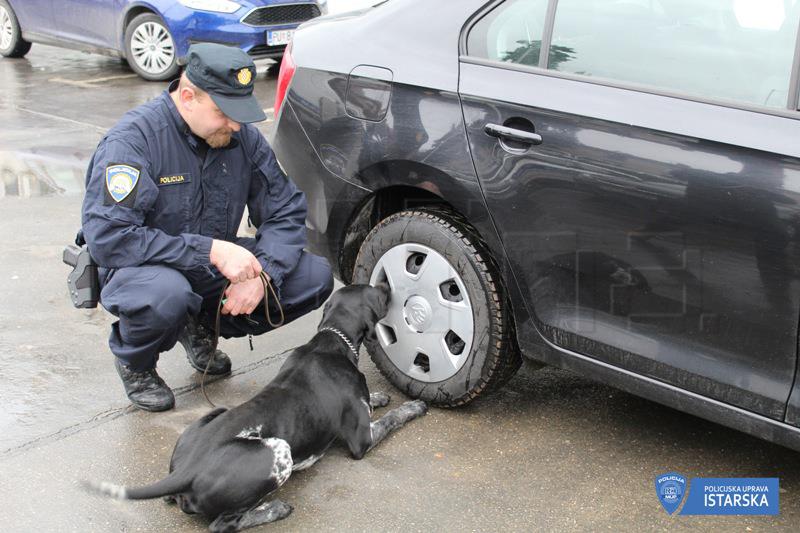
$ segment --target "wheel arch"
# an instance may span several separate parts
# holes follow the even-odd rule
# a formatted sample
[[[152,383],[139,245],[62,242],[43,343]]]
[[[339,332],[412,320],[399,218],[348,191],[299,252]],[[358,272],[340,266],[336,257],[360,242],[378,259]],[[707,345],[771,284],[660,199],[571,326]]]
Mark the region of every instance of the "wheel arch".
[[[436,167],[416,161],[394,160],[377,163],[361,170],[358,174],[358,180],[372,191],[362,198],[354,208],[340,211],[349,214],[349,218],[340,225],[343,229],[339,242],[338,268],[341,279],[348,283],[352,280],[353,268],[358,251],[367,234],[379,221],[401,210],[417,207],[440,206],[460,216],[472,226],[481,238],[504,278],[504,283],[508,286],[512,280],[506,277],[510,273],[504,251],[476,180],[454,175]]]
[[[349,221],[345,224],[339,248],[338,264],[340,277],[346,283],[351,283],[357,254],[369,231],[381,220],[395,213],[411,207],[434,206],[440,206],[457,211],[451,204],[438,195],[423,188],[407,185],[391,185],[373,191],[361,200],[353,211]]]
[[[122,18],[119,30],[119,43],[122,56],[127,58],[125,42],[125,34],[129,25],[136,16],[147,13],[156,15],[164,19],[163,15],[153,6],[147,3],[138,2],[129,6]],[[165,24],[167,24],[165,19]]]
[[[522,342],[521,331],[520,326],[531,322],[530,311],[518,284],[476,178],[472,176],[457,176],[428,164],[412,161],[390,161],[378,163],[359,172],[357,178],[362,185],[369,186],[370,192],[359,197],[356,204],[334,206],[331,212],[345,218],[328,226],[341,228],[338,235],[328,235],[336,244],[331,251],[336,255],[330,256],[332,265],[338,269],[338,277],[346,284],[352,283],[354,267],[359,250],[367,235],[379,221],[404,209],[418,207],[439,207],[449,210],[468,222],[482,241],[500,277],[512,312],[511,317],[514,334],[522,351],[534,357],[542,347],[543,341],[539,335],[526,336],[526,342]]]

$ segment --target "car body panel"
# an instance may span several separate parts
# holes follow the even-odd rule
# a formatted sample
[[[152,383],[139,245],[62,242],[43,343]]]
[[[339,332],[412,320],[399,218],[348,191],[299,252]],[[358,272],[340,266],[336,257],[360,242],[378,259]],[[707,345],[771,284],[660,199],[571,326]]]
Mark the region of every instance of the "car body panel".
[[[7,0],[14,11],[21,28],[37,32],[52,32],[55,25],[52,8],[52,0]]]
[[[789,238],[800,218],[800,161],[789,154],[800,151],[783,140],[800,135],[798,120],[536,74],[480,65],[462,64],[461,92],[473,156],[487,201],[540,331],[555,344],[782,421],[794,375],[800,286],[797,267],[800,251]],[[544,141],[520,154],[510,154],[483,131],[486,123],[502,123],[514,116],[531,120]],[[766,152],[768,146],[785,153]]]
[[[521,349],[530,358],[580,372],[633,393],[800,450],[800,431],[784,422],[797,368],[797,330],[800,290],[795,270],[800,170],[796,112],[686,99],[656,92],[490,66],[457,56],[465,22],[488,2],[393,0],[376,8],[305,23],[295,35],[292,53],[297,69],[277,119],[273,143],[279,162],[309,197],[309,247],[330,259],[341,280],[348,281],[349,257],[375,221],[363,217],[382,192],[398,190],[403,205],[416,206],[415,196],[440,199],[465,216],[483,237],[508,289]],[[347,112],[348,76],[358,64],[392,71],[391,93],[385,118]],[[545,142],[524,156],[510,155],[482,131],[487,122],[504,120],[510,116],[528,116]],[[794,423],[800,418],[800,392],[795,401]],[[381,97],[373,96],[366,105],[380,105]]]
[[[503,262],[503,255],[486,209],[468,150],[459,99],[457,95],[458,63],[452,52],[423,55],[426,50],[439,50],[447,43],[457,43],[462,23],[447,16],[455,6],[452,2],[434,3],[425,7],[443,22],[434,29],[415,33],[416,21],[406,13],[409,2],[393,0],[378,7],[306,22],[295,36],[293,57],[299,66],[277,120],[282,133],[289,124],[302,130],[302,136],[290,144],[277,135],[273,140],[275,152],[287,171],[306,192],[309,199],[308,225],[311,239],[320,243],[320,252],[339,265],[338,249],[344,238],[345,223],[362,205],[352,203],[344,210],[335,198],[341,185],[294,167],[305,166],[312,150],[315,164],[321,165],[325,175],[334,176],[358,188],[370,191],[401,185],[419,189],[448,200],[480,226],[498,261]],[[379,66],[393,75],[390,103],[382,121],[361,120],[348,115],[346,107],[348,76],[359,65]],[[378,35],[364,35],[362,27],[390,24],[394,31],[415,34],[414,46],[407,47],[408,54],[389,54],[392,60],[386,61],[385,52],[397,44]],[[459,3],[458,8],[466,14],[483,5],[483,1],[471,0]],[[299,142],[304,139],[303,158],[296,157]],[[334,44],[325,32],[341,36]],[[369,146],[376,149],[364,150],[364,139],[371,139]],[[425,70],[425,76],[415,71],[418,64]],[[369,47],[359,45],[365,38],[371,43]],[[433,118],[423,123],[422,115]],[[352,54],[356,48],[366,53]]]
[[[485,4],[485,0],[470,0],[429,2],[421,8],[416,0],[391,0],[374,8],[304,22],[302,35],[296,35],[294,56],[298,63],[308,69],[347,74],[358,64],[378,66],[393,71],[395,83],[456,93],[458,84],[458,68],[457,45],[463,19],[457,13],[468,14]],[[420,24],[420,9],[424,10],[426,19],[437,20],[436,24]],[[376,27],[388,28],[392,31],[375,32]],[[337,42],[332,47],[331,34],[337,35]],[[415,15],[409,17],[411,10]]]
[[[315,249],[331,260],[332,264],[339,264],[338,250],[342,244],[347,223],[370,192],[400,186],[417,189],[447,200],[482,230],[484,236],[501,262],[503,254],[484,203],[468,150],[459,99],[456,94],[393,83],[391,101],[384,120],[378,122],[353,118],[344,106],[348,75],[299,68],[295,74],[279,119],[281,134],[272,140],[275,153],[287,172],[307,194],[309,207],[307,222],[310,240],[320,243],[324,250]],[[338,198],[346,183],[364,192],[346,200]],[[284,137],[286,129],[297,132],[290,140]],[[312,100],[301,96],[312,91],[318,96]],[[436,119],[423,124],[421,114]],[[336,179],[319,179],[321,174]],[[408,204],[413,205],[414,198],[408,198]],[[340,277],[346,279],[347,273],[340,273]],[[304,156],[297,156],[299,149]]]
[[[115,48],[119,38],[118,27],[118,21],[120,17],[120,9],[125,2],[121,0],[60,0],[57,2],[53,1],[51,8],[53,12],[58,14],[59,26],[58,37],[65,39],[85,43],[90,46],[102,48]]]
[[[663,382],[653,378],[625,370],[579,353],[566,350],[548,342],[547,349],[539,350],[538,360],[548,364],[565,369],[612,386],[624,391],[662,404],[670,407],[778,444],[800,451],[800,428],[731,405]]]

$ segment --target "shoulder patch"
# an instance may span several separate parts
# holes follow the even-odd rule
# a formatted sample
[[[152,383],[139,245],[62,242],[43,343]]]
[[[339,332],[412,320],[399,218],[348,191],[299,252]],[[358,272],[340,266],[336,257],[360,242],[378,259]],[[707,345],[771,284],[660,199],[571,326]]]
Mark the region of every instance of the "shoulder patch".
[[[105,175],[106,187],[109,194],[113,200],[119,203],[126,199],[136,187],[140,174],[140,170],[133,166],[125,164],[112,164],[106,167]]]

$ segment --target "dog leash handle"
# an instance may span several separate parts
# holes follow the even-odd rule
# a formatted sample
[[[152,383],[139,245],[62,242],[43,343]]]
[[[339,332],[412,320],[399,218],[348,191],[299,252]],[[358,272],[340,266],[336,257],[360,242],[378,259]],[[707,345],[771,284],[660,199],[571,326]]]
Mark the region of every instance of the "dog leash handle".
[[[264,289],[264,299],[265,317],[268,324],[274,329],[276,329],[284,324],[285,318],[284,312],[276,292],[271,282],[265,273],[262,270],[259,275],[261,281]],[[204,386],[208,370],[212,361],[213,355],[216,351],[219,343],[221,316],[221,310],[226,300],[225,293],[228,288],[231,284],[227,279],[220,293],[217,306],[215,319],[214,336],[211,349],[212,355],[208,360],[201,379],[201,390],[206,400],[213,409],[217,407],[209,397]],[[280,313],[280,318],[277,323],[273,323],[269,311],[269,297],[271,292]],[[252,337],[250,337],[250,345],[252,351]]]

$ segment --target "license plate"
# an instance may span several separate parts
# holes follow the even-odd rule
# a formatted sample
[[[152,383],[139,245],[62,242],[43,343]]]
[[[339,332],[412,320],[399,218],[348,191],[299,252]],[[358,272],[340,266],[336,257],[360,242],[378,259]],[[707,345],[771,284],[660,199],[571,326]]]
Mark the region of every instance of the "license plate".
[[[267,45],[270,46],[287,45],[290,41],[293,35],[294,30],[278,30],[274,31],[267,31]]]

